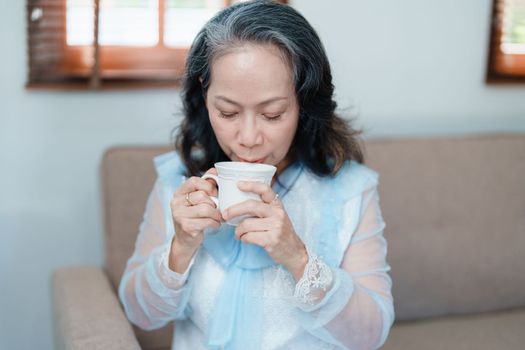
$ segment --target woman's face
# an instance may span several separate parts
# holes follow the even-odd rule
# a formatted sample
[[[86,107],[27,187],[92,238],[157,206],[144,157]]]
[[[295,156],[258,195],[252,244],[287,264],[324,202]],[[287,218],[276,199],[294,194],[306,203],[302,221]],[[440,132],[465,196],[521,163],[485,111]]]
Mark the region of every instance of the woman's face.
[[[215,59],[212,64],[210,85],[207,92],[206,103],[212,127],[221,148],[232,161],[255,162],[276,165],[280,172],[287,164],[286,156],[289,150],[297,128],[299,116],[299,109],[296,97],[291,70],[276,47],[269,45],[245,45]]]

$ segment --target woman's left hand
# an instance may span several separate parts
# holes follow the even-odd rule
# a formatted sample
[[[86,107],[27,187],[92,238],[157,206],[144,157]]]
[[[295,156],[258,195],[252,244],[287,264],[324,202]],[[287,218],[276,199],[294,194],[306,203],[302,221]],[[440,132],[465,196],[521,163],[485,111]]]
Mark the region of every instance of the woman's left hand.
[[[263,247],[275,262],[282,265],[289,270],[297,282],[302,276],[306,265],[308,261],[308,256],[304,244],[296,233],[290,220],[281,202],[273,191],[269,185],[260,182],[242,181],[238,181],[238,188],[245,192],[252,192],[260,195],[263,201],[249,200],[230,207],[222,213],[224,220],[243,215],[248,215],[253,217],[244,219],[236,228],[235,233],[235,238],[240,240],[245,243],[255,244]]]

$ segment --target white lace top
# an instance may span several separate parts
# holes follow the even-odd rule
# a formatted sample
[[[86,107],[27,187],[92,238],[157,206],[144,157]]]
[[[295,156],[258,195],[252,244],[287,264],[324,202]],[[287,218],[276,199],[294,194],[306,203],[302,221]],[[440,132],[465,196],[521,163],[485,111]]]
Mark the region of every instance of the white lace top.
[[[392,283],[388,273],[390,268],[386,261],[387,244],[383,235],[385,225],[381,215],[376,177],[359,181],[350,175],[376,174],[363,165],[353,164],[364,172],[349,172],[347,181],[362,184],[357,196],[350,197],[341,208],[330,208],[341,213],[336,245],[341,243],[342,259],[336,266],[328,266],[322,254],[316,255],[316,233],[314,228],[319,219],[319,209],[313,206],[310,199],[318,195],[320,178],[307,171],[302,171],[290,191],[281,199],[297,233],[306,245],[309,255],[309,261],[302,279],[296,284],[291,274],[283,267],[279,265],[265,269],[263,276],[263,288],[259,293],[264,307],[262,349],[377,349],[384,343],[394,319],[393,302],[391,294]],[[220,290],[224,274],[221,266],[202,248],[197,252],[184,275],[169,270],[168,262],[169,245],[174,232],[168,201],[175,189],[160,175],[149,197],[134,252],[127,265],[119,289],[119,296],[129,320],[141,328],[148,330],[158,328],[176,319],[175,333],[172,348],[179,350],[206,349],[206,333],[215,297]]]

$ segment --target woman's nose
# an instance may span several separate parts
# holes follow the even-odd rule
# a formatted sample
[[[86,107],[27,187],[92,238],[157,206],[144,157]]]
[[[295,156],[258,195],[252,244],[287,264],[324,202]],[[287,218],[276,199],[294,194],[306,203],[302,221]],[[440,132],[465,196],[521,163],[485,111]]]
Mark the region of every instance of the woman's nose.
[[[251,148],[258,145],[262,143],[262,135],[260,131],[255,117],[244,117],[243,121],[240,125],[239,135],[240,137],[240,142],[243,146]]]

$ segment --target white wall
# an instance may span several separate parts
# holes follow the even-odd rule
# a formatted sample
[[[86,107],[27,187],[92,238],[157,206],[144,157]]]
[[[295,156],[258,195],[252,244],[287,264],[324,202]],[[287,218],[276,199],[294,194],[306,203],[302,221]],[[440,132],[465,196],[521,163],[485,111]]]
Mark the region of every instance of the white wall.
[[[336,89],[341,106],[354,106],[360,114],[362,124],[371,136],[380,135],[416,135],[457,134],[481,132],[525,130],[525,84],[520,87],[499,87],[487,86],[484,82],[489,31],[491,0],[448,0],[358,1],[333,1],[337,4],[334,11],[327,6],[318,6],[315,1],[297,1],[303,13],[319,31],[330,57],[334,70]]]
[[[69,92],[25,91],[25,1],[2,0],[0,15],[1,37],[0,74],[0,349],[53,349],[49,281],[51,271],[58,266],[73,264],[103,264],[98,167],[102,152],[111,145],[165,143],[169,141],[169,132],[178,120],[173,115],[180,103],[175,91]],[[331,1],[297,0],[293,3],[317,29],[324,42],[332,63],[338,101],[348,114],[358,113],[358,125],[364,127],[368,136],[416,136],[525,131],[525,86],[488,86],[484,84],[490,4],[490,0],[395,1]]]

